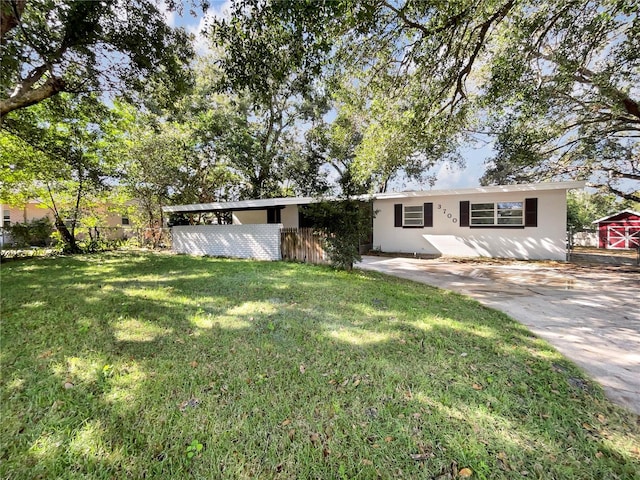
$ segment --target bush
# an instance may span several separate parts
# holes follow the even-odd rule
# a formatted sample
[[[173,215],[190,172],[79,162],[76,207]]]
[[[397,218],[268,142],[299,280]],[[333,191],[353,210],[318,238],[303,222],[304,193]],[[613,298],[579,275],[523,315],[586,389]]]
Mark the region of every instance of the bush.
[[[5,228],[11,237],[14,245],[19,247],[38,246],[43,247],[51,244],[51,236],[54,230],[54,226],[48,217],[45,217],[24,223],[16,223]]]
[[[120,240],[89,239],[79,243],[79,246],[82,253],[96,253],[106,251],[114,250],[119,248],[124,242]]]
[[[325,247],[331,262],[335,267],[351,271],[355,262],[362,260],[358,249],[361,243],[368,243],[372,230],[372,221],[374,213],[370,202],[366,202],[349,199],[319,203],[309,205],[304,208],[304,214],[313,224],[314,228],[321,231],[327,235]]]

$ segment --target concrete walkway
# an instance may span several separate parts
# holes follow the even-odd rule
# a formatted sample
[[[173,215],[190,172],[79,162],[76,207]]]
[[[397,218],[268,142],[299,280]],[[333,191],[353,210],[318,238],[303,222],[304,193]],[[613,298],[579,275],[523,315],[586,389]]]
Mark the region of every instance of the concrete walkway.
[[[529,328],[533,333],[546,340],[600,383],[611,400],[640,415],[640,272],[617,267],[602,267],[536,262],[459,262],[443,260],[426,260],[365,256],[357,268],[377,271],[458,292],[470,296],[487,306],[503,311]]]

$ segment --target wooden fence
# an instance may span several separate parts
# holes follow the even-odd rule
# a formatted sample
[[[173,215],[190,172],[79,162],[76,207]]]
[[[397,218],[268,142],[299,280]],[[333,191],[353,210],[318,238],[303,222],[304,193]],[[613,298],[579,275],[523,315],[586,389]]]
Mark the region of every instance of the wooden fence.
[[[323,238],[322,234],[314,233],[314,229],[310,228],[283,228],[281,231],[281,255],[283,260],[296,261],[318,264],[325,264],[329,263],[328,257],[323,248]]]

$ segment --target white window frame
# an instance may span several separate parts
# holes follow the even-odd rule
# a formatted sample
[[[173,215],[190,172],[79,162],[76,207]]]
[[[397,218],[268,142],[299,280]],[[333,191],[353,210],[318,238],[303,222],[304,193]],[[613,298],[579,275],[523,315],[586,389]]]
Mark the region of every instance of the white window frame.
[[[424,205],[403,205],[403,227],[424,227]]]
[[[525,217],[524,213],[525,201],[499,201],[497,202],[481,202],[471,203],[470,208],[470,226],[493,226],[497,227],[512,226],[524,226]]]

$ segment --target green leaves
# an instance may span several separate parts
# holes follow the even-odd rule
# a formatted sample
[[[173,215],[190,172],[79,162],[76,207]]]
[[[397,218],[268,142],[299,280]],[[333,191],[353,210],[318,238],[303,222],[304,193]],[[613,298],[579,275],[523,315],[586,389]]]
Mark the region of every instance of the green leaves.
[[[6,23],[8,29],[2,34],[3,46],[0,59],[3,67],[0,71],[0,88],[3,93],[0,102],[0,118],[12,111],[30,106],[62,92],[118,91],[132,98],[135,91],[144,92],[151,86],[163,89],[167,103],[190,86],[188,63],[194,54],[190,39],[184,30],[169,28],[155,2],[147,0],[130,1],[110,0],[101,2],[31,0],[27,2],[15,2],[18,9],[23,9],[18,18],[2,9],[3,29],[7,18],[11,17],[15,21]]]
[[[196,439],[194,439],[186,448],[186,455],[188,459],[191,459],[195,457],[200,455],[204,447],[202,443],[201,443]]]

